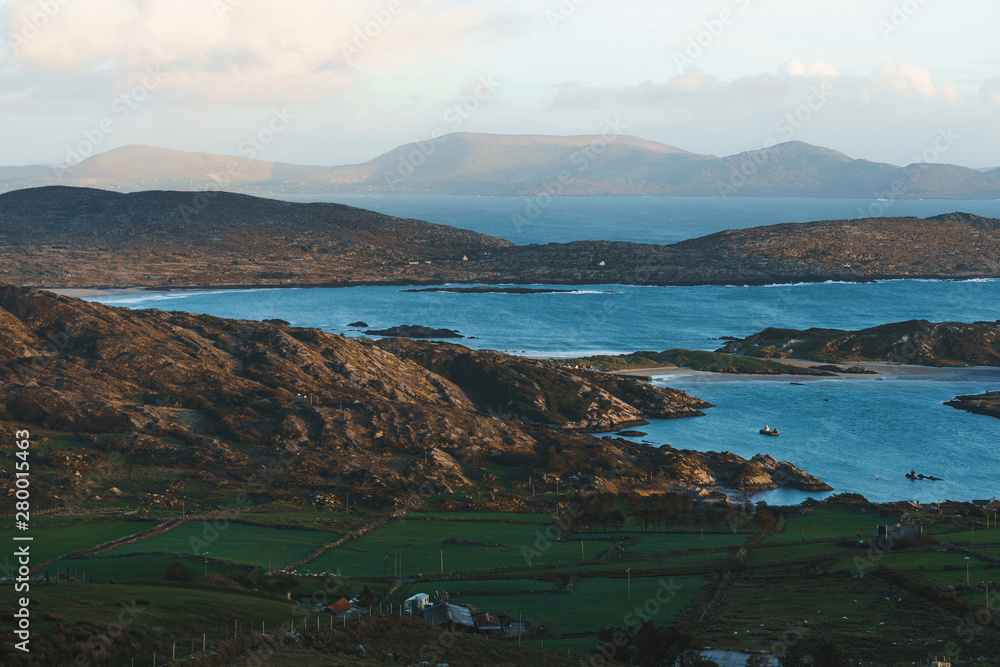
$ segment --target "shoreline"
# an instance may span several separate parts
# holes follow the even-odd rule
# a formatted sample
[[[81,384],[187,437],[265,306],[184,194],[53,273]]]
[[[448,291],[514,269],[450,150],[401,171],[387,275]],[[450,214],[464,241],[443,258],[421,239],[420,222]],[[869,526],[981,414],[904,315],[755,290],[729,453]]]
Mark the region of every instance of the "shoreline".
[[[850,362],[850,365],[860,365],[875,371],[878,375],[845,373],[831,376],[808,376],[789,374],[741,373],[726,373],[699,370],[676,366],[669,366],[608,372],[613,375],[632,377],[647,377],[660,378],[680,376],[691,376],[704,381],[726,381],[750,379],[779,381],[806,382],[837,380],[877,380],[881,378],[902,379],[928,379],[941,378],[970,371],[996,375],[1000,381],[1000,367],[984,366],[974,366],[946,367],[884,362]],[[807,367],[829,363],[798,359],[781,359],[781,363],[802,367]]]
[[[77,286],[53,286],[20,284],[16,286],[45,291],[72,297],[98,296],[148,292],[187,292],[227,290],[300,289],[367,287],[393,287],[404,286],[419,287],[480,285],[489,286],[525,286],[529,285],[548,286],[584,287],[596,285],[608,285],[642,287],[684,287],[715,286],[742,287],[787,286],[802,284],[842,283],[847,284],[865,284],[896,281],[932,281],[955,282],[1000,280],[1000,274],[980,275],[875,275],[871,276],[833,275],[820,276],[814,275],[774,277],[766,279],[736,280],[690,280],[655,282],[630,282],[612,279],[571,282],[539,279],[523,280],[508,279],[492,280],[481,280],[400,278],[377,281],[353,281],[349,280],[288,284],[249,283],[244,284],[162,285],[141,285],[118,287],[103,285]]]

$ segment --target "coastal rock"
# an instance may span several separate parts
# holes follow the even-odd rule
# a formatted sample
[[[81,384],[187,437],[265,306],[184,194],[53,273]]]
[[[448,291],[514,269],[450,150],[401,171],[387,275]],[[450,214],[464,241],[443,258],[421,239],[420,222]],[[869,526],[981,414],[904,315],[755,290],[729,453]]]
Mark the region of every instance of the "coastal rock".
[[[365,335],[383,336],[388,337],[421,338],[427,339],[432,338],[464,338],[457,331],[446,329],[436,329],[419,325],[400,325],[381,330],[369,330],[365,331]]]
[[[700,410],[712,406],[681,391],[657,387],[635,379],[582,370],[570,370],[554,362],[479,351],[448,343],[433,344],[403,339],[388,339],[370,343],[419,364],[458,385],[481,410],[534,425],[566,431],[595,433],[615,431],[648,423],[647,418],[678,418],[704,415]]]
[[[833,488],[821,480],[807,473],[787,462],[780,462],[768,455],[757,454],[750,460],[759,466],[771,476],[772,481],[780,487],[789,487],[805,491],[823,492],[833,490]]]
[[[358,322],[353,322],[347,325],[350,328],[362,328],[367,329],[370,325],[365,322],[361,321],[356,321]]]
[[[945,403],[946,405],[972,413],[977,414],[1000,418],[1000,391],[988,391],[983,394],[959,396],[952,400]]]
[[[787,487],[810,491],[824,491],[833,490],[830,486],[787,462],[780,462],[767,455],[758,455],[749,460],[729,452],[697,452],[689,450],[680,450],[664,445],[660,451],[662,469],[669,474],[672,481],[687,488],[701,489],[715,487],[752,492]]]

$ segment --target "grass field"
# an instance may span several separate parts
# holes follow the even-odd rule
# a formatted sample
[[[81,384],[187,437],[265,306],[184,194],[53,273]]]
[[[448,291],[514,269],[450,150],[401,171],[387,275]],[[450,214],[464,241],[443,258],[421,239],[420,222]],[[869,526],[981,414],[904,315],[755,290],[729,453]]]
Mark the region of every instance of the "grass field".
[[[279,568],[302,559],[317,548],[336,539],[338,535],[329,532],[298,530],[288,530],[231,523],[222,530],[216,530],[210,522],[190,521],[164,534],[118,548],[112,553],[116,555],[135,553],[175,553],[201,555],[207,552],[212,559],[225,560],[252,565],[267,567],[270,561],[272,567]]]
[[[866,551],[861,549],[853,550],[828,542],[815,542],[802,544],[789,544],[773,546],[765,545],[751,552],[750,562],[758,564],[821,556],[850,554],[865,557]]]
[[[495,580],[465,580],[450,582],[440,582],[437,586],[452,593],[504,593],[549,591],[555,590],[556,586],[553,582],[539,579],[499,579]]]
[[[732,586],[713,631],[705,639],[731,649],[765,650],[777,643],[823,637],[839,646],[849,646],[877,664],[895,664],[926,659],[927,649],[923,642],[929,636],[945,641],[966,640],[960,634],[961,620],[943,613],[939,607],[916,596],[905,595],[876,577],[831,576],[815,572],[802,565],[783,565],[757,568]],[[983,651],[983,645],[972,646],[962,643],[965,651]]]
[[[32,624],[33,635],[58,634],[59,625],[79,621],[123,624],[140,647],[136,653],[143,656],[143,665],[151,658],[154,641],[165,647],[176,641],[182,650],[195,641],[200,649],[203,633],[207,635],[207,643],[218,642],[233,634],[236,621],[240,621],[245,629],[263,622],[272,626],[293,619],[293,604],[279,598],[239,591],[147,584],[139,585],[64,584],[53,586],[37,586],[32,588],[32,598],[40,615]],[[129,612],[119,605],[120,600],[134,600],[148,596],[150,603],[137,605]],[[13,588],[0,588],[0,600],[4,606],[12,605]],[[170,657],[161,650],[160,655]]]
[[[942,586],[951,585],[955,587],[966,584],[966,563],[964,554],[932,551],[928,552],[890,553],[872,560],[874,567],[885,566],[917,577],[925,581]],[[976,559],[969,559],[970,581],[974,584],[985,576],[993,576],[994,570],[987,570],[985,563]],[[845,559],[833,567],[834,571],[850,571],[857,574],[858,568],[852,559]],[[868,572],[872,568],[866,568]]]
[[[957,542],[966,542],[970,544],[1000,544],[1000,529],[992,528],[988,530],[981,530],[957,532],[939,533],[935,533],[935,537],[944,545],[951,545]]]
[[[316,560],[298,569],[304,573],[339,572],[345,576],[383,576],[383,557],[388,557],[389,572],[393,573],[393,561],[397,553],[401,558],[403,576],[424,575],[437,575],[441,573],[442,553],[445,573],[480,571],[500,567],[525,567],[530,564],[567,563],[581,563],[580,542],[548,542],[537,535],[545,529],[537,524],[519,524],[455,521],[406,520],[394,522],[338,548],[327,551]],[[489,542],[506,545],[501,548],[442,543],[449,538],[478,542]],[[608,542],[597,548],[593,542],[584,545],[593,548],[592,557],[612,544]]]
[[[454,602],[491,611],[506,612],[515,616],[520,612],[554,636],[584,632],[594,632],[605,627],[624,627],[628,622],[627,617],[635,618],[635,608],[642,608],[649,603],[648,610],[656,609],[655,620],[660,623],[668,623],[704,587],[704,580],[697,576],[662,578],[631,577],[631,600],[628,581],[624,576],[620,578],[587,578],[578,580],[572,593],[544,595],[507,595],[494,597],[481,595],[464,595]]]
[[[423,512],[410,514],[411,518],[418,520],[427,517],[444,521],[485,521],[494,524],[515,523],[536,524],[542,526],[547,526],[551,524],[555,517],[549,514],[511,513],[498,514],[494,512],[457,511],[451,512]]]
[[[628,548],[628,553],[641,553],[648,554],[667,553],[697,549],[710,549],[735,547],[746,542],[752,536],[744,533],[708,533],[704,534],[686,533],[634,533],[640,539],[637,544]]]
[[[122,556],[100,556],[83,559],[76,558],[59,560],[46,570],[54,577],[57,570],[64,574],[68,570],[72,573],[77,572],[89,582],[93,579],[94,583],[108,583],[111,579],[116,583],[124,583],[136,580],[163,580],[166,568],[180,561],[191,569],[194,577],[200,580],[205,574],[205,564],[196,560],[182,559],[166,554],[137,554]],[[212,562],[208,562],[207,567],[208,573],[227,576],[232,572],[234,566]]]
[[[119,521],[106,523],[85,523],[61,526],[34,526],[28,534],[34,538],[31,548],[33,565],[38,565],[71,552],[89,548],[123,537],[144,531],[156,525],[154,521]],[[13,534],[13,530],[0,531],[0,538]]]
[[[816,507],[807,515],[788,519],[784,532],[768,538],[768,543],[795,542],[842,537],[872,538],[876,535],[876,526],[895,523],[895,519],[890,520],[875,513],[837,507]]]

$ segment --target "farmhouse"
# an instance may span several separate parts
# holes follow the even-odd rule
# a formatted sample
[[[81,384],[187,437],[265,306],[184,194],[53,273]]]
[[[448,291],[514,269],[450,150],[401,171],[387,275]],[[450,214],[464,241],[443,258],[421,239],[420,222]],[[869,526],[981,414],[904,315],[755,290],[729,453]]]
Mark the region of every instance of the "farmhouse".
[[[367,609],[357,606],[353,603],[345,598],[341,599],[327,607],[329,611],[339,618],[350,620],[360,618],[362,614],[367,613]]]
[[[995,511],[1000,509],[1000,501],[995,496],[991,499],[981,499],[973,500],[972,504],[987,511]]]

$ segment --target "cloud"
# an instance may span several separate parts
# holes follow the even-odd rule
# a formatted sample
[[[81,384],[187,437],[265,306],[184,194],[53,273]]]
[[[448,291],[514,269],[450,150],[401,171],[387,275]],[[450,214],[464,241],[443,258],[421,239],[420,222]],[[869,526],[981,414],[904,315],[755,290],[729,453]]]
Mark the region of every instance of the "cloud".
[[[818,78],[822,78],[827,79],[841,77],[840,72],[833,66],[828,63],[822,61],[804,62],[798,59],[793,59],[787,63],[783,68],[785,74],[795,77]]]
[[[986,82],[982,87],[981,92],[985,98],[995,106],[1000,106],[1000,77],[994,77]]]
[[[393,73],[421,66],[426,58],[443,58],[469,40],[504,36],[518,31],[522,23],[518,17],[458,0],[447,2],[404,0],[364,3],[348,0],[300,0],[290,3],[273,0],[93,0],[44,3],[55,8],[38,20],[41,4],[35,0],[9,0],[0,13],[14,39],[12,45],[16,64],[37,76],[83,77],[108,70],[122,90],[151,66],[166,72],[164,90],[176,97],[219,103],[253,102],[267,97],[291,101],[312,101],[357,88],[364,73]]]
[[[919,95],[927,99],[933,99],[938,98],[952,104],[958,104],[962,102],[962,97],[954,83],[947,81],[939,83],[935,81],[932,73],[928,70],[913,64],[892,60],[884,63],[879,69],[874,82],[877,87],[890,90],[903,96]]]

